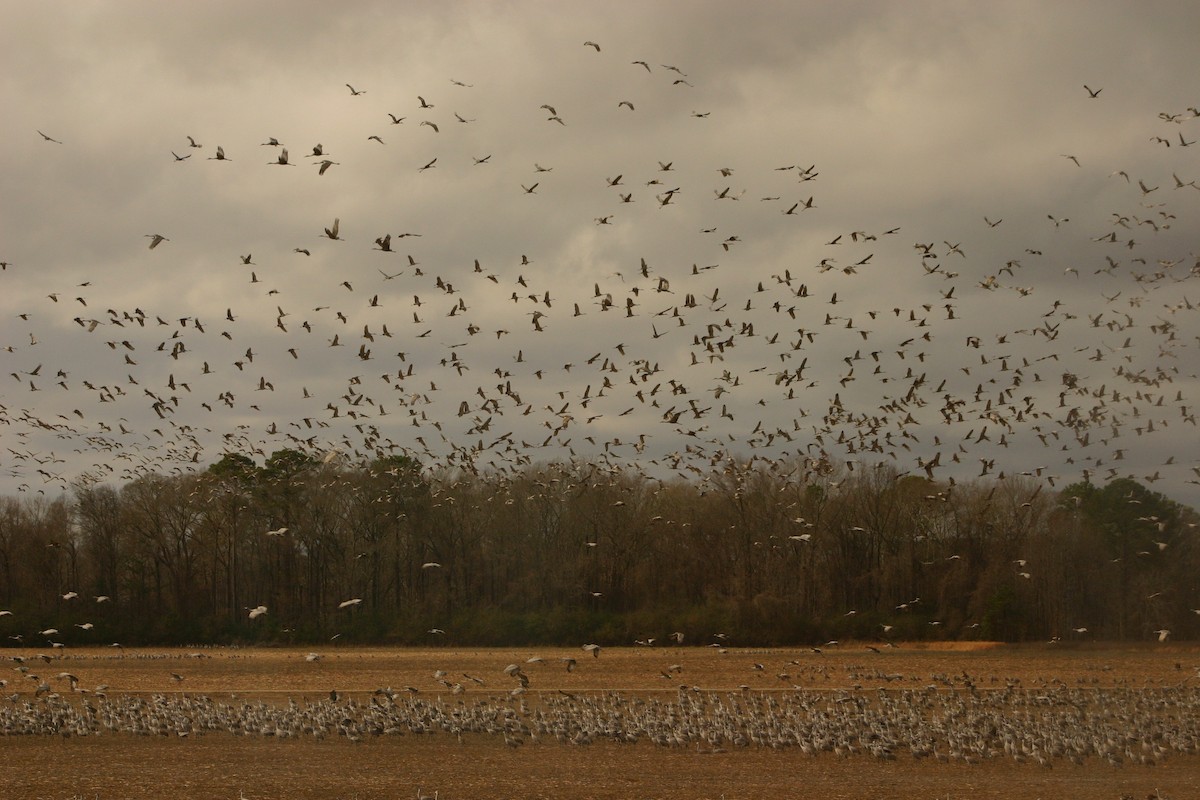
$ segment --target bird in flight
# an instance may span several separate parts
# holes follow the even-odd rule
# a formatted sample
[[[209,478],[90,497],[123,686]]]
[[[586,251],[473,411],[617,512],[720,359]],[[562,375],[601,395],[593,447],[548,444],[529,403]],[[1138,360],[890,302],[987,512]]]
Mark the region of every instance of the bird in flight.
[[[1097,98],[1103,89],[1099,88],[1094,90],[1089,87],[1085,84],[1083,88],[1088,92],[1090,98]]]
[[[36,132],[46,141],[60,144],[64,144],[59,140],[55,139],[50,136],[39,130]]]
[[[147,234],[144,238],[151,238],[151,241],[149,245],[149,249],[154,249],[161,243],[164,241],[171,241],[160,234]]]
[[[345,84],[350,91],[352,96],[356,96],[367,93],[365,90],[357,90],[350,84],[347,83]]]

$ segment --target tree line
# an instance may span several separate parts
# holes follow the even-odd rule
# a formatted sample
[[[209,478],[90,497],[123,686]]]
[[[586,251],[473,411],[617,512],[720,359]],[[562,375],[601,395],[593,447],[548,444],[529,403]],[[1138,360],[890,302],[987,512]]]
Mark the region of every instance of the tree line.
[[[1195,544],[1199,515],[1129,478],[1100,486],[1080,482],[1053,492],[1030,476],[949,485],[882,466],[864,469],[822,461],[771,462],[717,457],[709,470],[665,479],[603,462],[573,461],[528,465],[501,474],[429,469],[404,456],[356,466],[282,449],[260,463],[230,454],[201,473],[143,476],[121,486],[82,484],[58,499],[0,498],[0,611],[0,642],[28,645],[353,642],[433,645],[620,644],[677,638],[688,644],[777,645],[816,644],[832,639],[1146,640],[1167,629],[1175,639],[1200,636],[1200,551]]]

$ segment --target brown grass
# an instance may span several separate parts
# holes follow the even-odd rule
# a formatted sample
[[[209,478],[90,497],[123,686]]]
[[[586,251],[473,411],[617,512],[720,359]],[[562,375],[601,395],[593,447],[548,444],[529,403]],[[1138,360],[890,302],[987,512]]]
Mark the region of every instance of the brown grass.
[[[1113,768],[1091,758],[1084,766],[1056,762],[1053,770],[1000,758],[972,766],[910,759],[882,762],[866,756],[805,756],[796,748],[777,750],[746,748],[711,754],[661,748],[647,742],[630,745],[599,743],[584,747],[544,743],[511,749],[497,739],[470,736],[461,743],[446,735],[382,737],[355,744],[334,737],[321,742],[208,735],[182,739],[117,735],[77,738],[35,737],[0,739],[0,798],[115,800],[163,796],[181,800],[306,798],[415,798],[418,785],[442,798],[509,797],[554,798],[894,798],[1117,799],[1126,793],[1140,800],[1157,789],[1174,800],[1200,797],[1200,757],[1176,756],[1154,767]],[[596,660],[580,650],[323,648],[323,659],[310,664],[299,649],[67,651],[50,663],[28,661],[33,671],[66,693],[66,682],[51,677],[65,671],[77,675],[83,688],[108,683],[110,692],[186,692],[274,699],[326,694],[333,687],[344,693],[367,693],[381,686],[447,694],[432,675],[439,668],[471,688],[467,698],[500,695],[516,684],[501,671],[508,663],[521,663],[531,680],[530,692],[673,692],[680,683],[708,690],[766,689],[925,686],[936,676],[967,673],[980,687],[1018,677],[1026,686],[1056,679],[1091,686],[1163,686],[1194,678],[1200,648],[1086,645],[1017,647],[973,644],[969,647],[905,646],[876,653],[857,643],[822,649],[728,650],[689,648],[606,648]],[[9,688],[30,697],[35,684],[11,672]],[[683,668],[670,682],[659,674],[674,664]],[[577,658],[579,668],[568,674],[563,657]],[[482,688],[461,676],[464,672],[486,681]],[[881,674],[905,676],[890,685]],[[544,661],[525,664],[535,654]]]

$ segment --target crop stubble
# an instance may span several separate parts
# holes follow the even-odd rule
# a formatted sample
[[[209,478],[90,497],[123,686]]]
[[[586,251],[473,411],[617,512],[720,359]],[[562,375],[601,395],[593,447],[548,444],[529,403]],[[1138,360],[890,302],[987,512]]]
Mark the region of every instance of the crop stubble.
[[[366,800],[415,797],[418,788],[446,799],[479,797],[572,798],[968,798],[1143,798],[1155,791],[1175,800],[1200,796],[1200,756],[1175,756],[1150,767],[1130,764],[1118,769],[1091,758],[1082,766],[1058,760],[1051,769],[998,757],[975,765],[914,760],[906,754],[891,762],[867,756],[804,755],[798,748],[731,748],[715,753],[660,747],[651,743],[570,745],[547,741],[512,749],[498,737],[434,735],[381,736],[354,743],[333,736],[320,742],[210,733],[182,739],[118,734],[84,737],[0,737],[0,798],[113,800],[165,796],[181,800],[294,798]],[[519,663],[530,678],[529,701],[546,692],[674,693],[680,684],[715,692],[820,689],[922,688],[939,676],[968,675],[983,690],[1017,677],[1028,688],[1057,680],[1071,686],[1172,686],[1195,679],[1200,650],[1189,647],[1114,647],[1063,644],[1059,646],[902,647],[874,652],[859,644],[811,649],[744,650],[695,647],[605,648],[598,659],[576,649],[527,648],[463,649],[322,648],[319,662],[305,661],[306,650],[289,648],[173,650],[87,649],[67,651],[51,663],[31,662],[47,677],[70,671],[84,689],[107,683],[109,694],[182,692],[274,702],[325,698],[330,690],[362,699],[379,687],[449,699],[450,693],[434,679],[434,670],[445,670],[447,681],[464,683],[467,701],[501,697],[517,684],[501,670],[510,663]],[[10,683],[29,697],[33,688],[10,678]],[[576,658],[578,667],[568,673],[563,658]],[[8,651],[8,655],[36,655],[37,651]],[[462,673],[484,680],[481,687]]]

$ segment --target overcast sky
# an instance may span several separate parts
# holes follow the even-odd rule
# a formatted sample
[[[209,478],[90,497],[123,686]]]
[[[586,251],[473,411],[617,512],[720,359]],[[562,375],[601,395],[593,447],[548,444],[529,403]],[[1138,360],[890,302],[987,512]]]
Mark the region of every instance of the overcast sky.
[[[602,456],[664,474],[718,454],[876,463],[961,481],[1033,471],[1056,484],[1128,474],[1181,501],[1199,502],[1196,429],[1200,179],[1199,7],[1190,3],[465,3],[5,2],[0,101],[4,110],[0,296],[2,491],[57,492],[82,475],[115,481],[143,470],[200,469],[231,450],[262,457],[288,445],[357,458],[405,452],[430,465]]]

